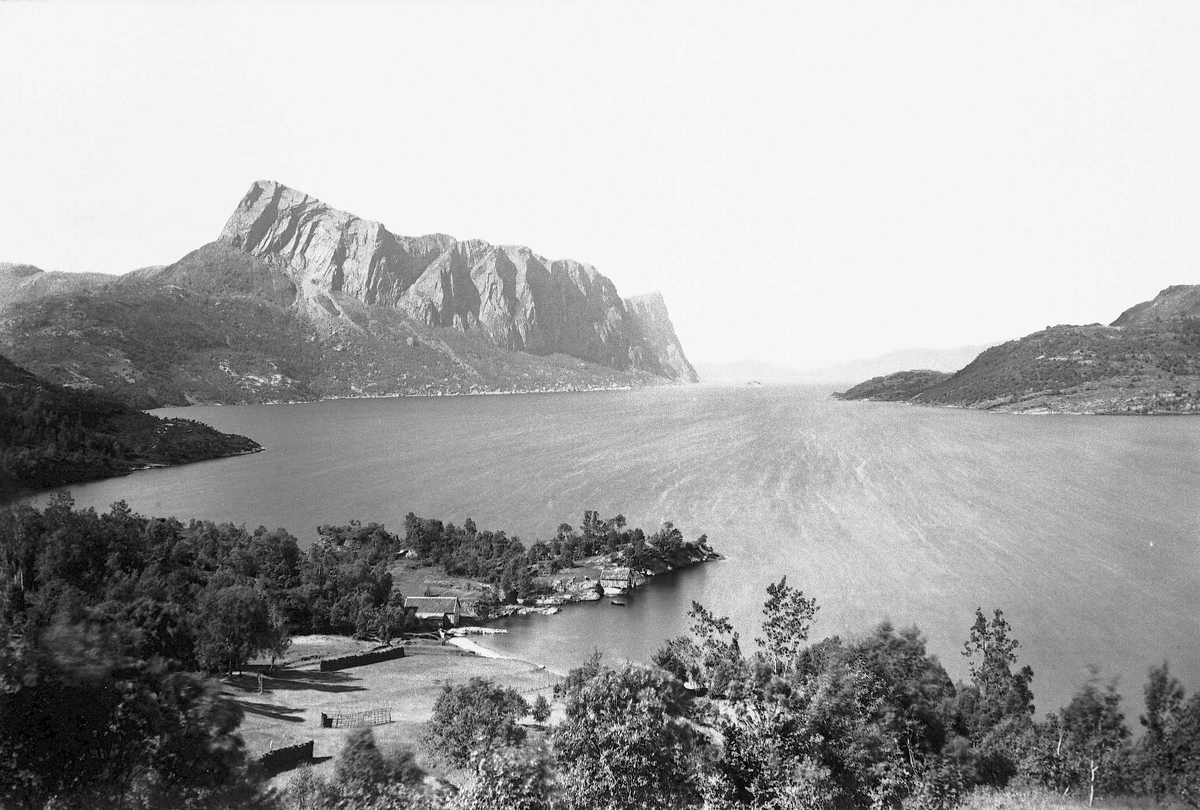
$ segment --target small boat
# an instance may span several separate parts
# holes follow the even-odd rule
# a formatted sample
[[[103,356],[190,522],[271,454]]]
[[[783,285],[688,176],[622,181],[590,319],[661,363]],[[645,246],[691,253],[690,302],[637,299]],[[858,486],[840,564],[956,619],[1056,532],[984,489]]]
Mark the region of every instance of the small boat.
[[[625,606],[626,602],[624,600],[614,599],[610,600],[610,604],[618,606]]]

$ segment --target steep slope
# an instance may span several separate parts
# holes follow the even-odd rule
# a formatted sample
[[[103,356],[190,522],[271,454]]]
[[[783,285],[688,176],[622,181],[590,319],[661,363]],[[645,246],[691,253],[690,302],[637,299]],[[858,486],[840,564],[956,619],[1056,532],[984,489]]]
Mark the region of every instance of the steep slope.
[[[0,504],[25,490],[32,490],[123,474],[148,466],[171,465],[253,452],[262,448],[246,437],[220,433],[208,426],[186,419],[160,419],[97,394],[68,389],[40,379],[0,356]]]
[[[29,266],[0,265],[0,348],[29,370],[61,384],[104,391],[140,408],[203,402],[235,403],[309,400],[323,397],[586,389],[660,384],[675,379],[694,379],[669,322],[652,331],[630,314],[611,281],[589,266],[568,260],[550,262],[524,247],[497,247],[478,240],[459,242],[445,235],[404,238],[277,183],[254,183],[218,238],[169,265],[135,271],[120,277],[45,273]]]
[[[1138,304],[1122,313],[1111,325],[1120,327],[1133,326],[1149,326],[1181,318],[1193,318],[1200,317],[1200,285],[1176,285],[1164,289],[1152,300]]]
[[[641,357],[641,361],[659,369],[661,373],[674,379],[692,383],[699,382],[697,372],[686,358],[667,311],[665,301],[660,293],[649,293],[624,300],[625,306],[642,339],[640,349],[646,354]]]
[[[1163,291],[1157,298],[1128,309],[1111,325],[1057,326],[987,349],[960,371],[912,395],[913,402],[961,407],[1027,412],[1114,413],[1200,413],[1200,318],[1195,317],[1200,300],[1200,286],[1175,286]],[[863,398],[868,385],[846,392],[843,398]]]
[[[668,343],[656,343],[663,329],[638,330],[611,281],[588,265],[569,260],[550,261],[524,246],[495,246],[481,240],[457,241],[443,234],[412,237],[396,236],[381,225],[334,208],[302,192],[269,180],[254,183],[223,229],[218,241],[258,257],[278,259],[291,275],[310,313],[334,313],[327,302],[337,293],[365,304],[398,309],[426,326],[479,332],[499,348],[545,355],[560,353],[620,370],[635,370],[682,380],[694,380],[672,327]]]

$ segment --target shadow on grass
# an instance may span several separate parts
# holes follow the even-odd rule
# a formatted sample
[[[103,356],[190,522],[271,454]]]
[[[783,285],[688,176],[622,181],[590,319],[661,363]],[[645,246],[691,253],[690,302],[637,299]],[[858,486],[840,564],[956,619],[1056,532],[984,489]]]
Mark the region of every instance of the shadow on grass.
[[[360,679],[342,672],[297,671],[289,670],[277,670],[274,674],[263,678],[264,693],[303,690],[334,692],[364,691],[366,687],[356,684]],[[229,685],[242,688],[246,692],[257,693],[258,681],[256,676],[245,675],[225,680]]]
[[[280,704],[267,703],[235,698],[234,701],[244,712],[284,721],[302,723],[305,719],[299,714],[306,710],[302,707],[291,707]]]

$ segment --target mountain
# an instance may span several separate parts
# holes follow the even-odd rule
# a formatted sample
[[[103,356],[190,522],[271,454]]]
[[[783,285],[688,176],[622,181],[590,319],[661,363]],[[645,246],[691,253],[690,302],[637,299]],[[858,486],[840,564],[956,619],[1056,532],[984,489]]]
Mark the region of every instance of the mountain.
[[[700,376],[706,382],[735,382],[741,384],[751,381],[793,382],[822,384],[839,383],[850,383],[867,378],[876,378],[906,369],[918,368],[946,372],[951,372],[964,366],[992,343],[943,349],[914,348],[894,351],[883,355],[846,361],[826,366],[800,369],[775,366],[756,361],[739,361],[720,363],[702,363],[697,365]]]
[[[444,233],[407,238],[279,183],[254,182],[216,239],[169,265],[138,270],[119,277],[90,274],[52,274],[24,265],[0,265],[0,348],[31,370],[63,384],[101,389],[141,408],[197,402],[261,402],[346,396],[586,389],[696,381],[659,295],[622,300],[612,282],[589,265],[569,260],[547,260],[524,246],[495,246],[480,240],[458,241]]]
[[[953,372],[967,364],[981,352],[995,344],[978,344],[944,349],[914,348],[898,350],[874,357],[852,360],[799,372],[807,380],[825,382],[849,382],[886,375],[909,369],[918,369],[945,372]]]
[[[66,388],[41,379],[0,356],[0,504],[26,491],[123,474],[145,467],[171,465],[260,451],[259,445],[246,437],[221,433],[208,426],[187,419],[162,419],[142,412],[104,396]]]
[[[1056,326],[988,349],[959,371],[912,394],[908,399],[917,403],[1021,412],[1108,413],[1200,413],[1200,285],[1168,287],[1155,298],[1126,310],[1112,325]],[[858,399],[873,388],[860,386],[845,393],[842,398]],[[896,389],[896,378],[873,386]]]
[[[775,382],[800,381],[804,380],[804,373],[799,370],[775,366],[759,361],[744,360],[715,363],[697,363],[696,368],[702,381],[712,383],[725,383],[746,384],[752,381],[771,381]]]

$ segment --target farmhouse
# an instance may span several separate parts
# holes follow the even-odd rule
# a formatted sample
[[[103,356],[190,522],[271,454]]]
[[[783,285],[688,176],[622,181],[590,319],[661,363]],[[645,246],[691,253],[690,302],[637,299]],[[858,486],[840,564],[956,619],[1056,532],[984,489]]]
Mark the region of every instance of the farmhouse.
[[[461,604],[458,597],[406,597],[404,605],[405,611],[414,614],[416,619],[423,621],[433,620],[438,622],[441,626],[458,626],[461,618]]]
[[[603,569],[600,575],[600,583],[605,594],[622,594],[628,591],[632,586],[632,573],[630,568],[625,567]]]

